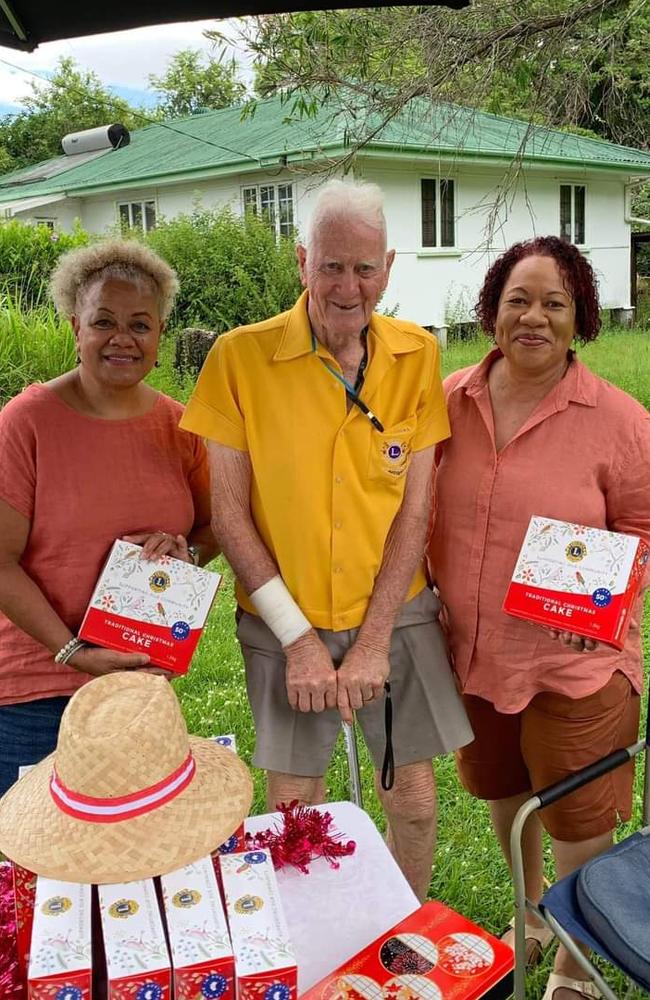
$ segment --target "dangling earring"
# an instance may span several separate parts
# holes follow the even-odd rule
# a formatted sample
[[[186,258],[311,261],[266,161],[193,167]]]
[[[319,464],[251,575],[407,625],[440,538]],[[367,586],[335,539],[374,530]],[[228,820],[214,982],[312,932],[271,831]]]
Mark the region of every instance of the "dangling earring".
[[[154,367],[159,368],[160,366],[160,362],[157,358],[154,363]]]
[[[76,363],[78,366],[81,362],[81,358],[79,354],[77,352],[76,357]]]

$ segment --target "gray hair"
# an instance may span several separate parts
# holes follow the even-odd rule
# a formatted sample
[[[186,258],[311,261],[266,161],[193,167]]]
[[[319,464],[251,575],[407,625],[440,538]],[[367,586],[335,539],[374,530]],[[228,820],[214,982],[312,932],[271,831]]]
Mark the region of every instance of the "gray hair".
[[[377,184],[352,180],[332,179],[323,186],[317,196],[309,224],[306,241],[307,248],[311,245],[318,230],[332,221],[356,219],[379,231],[386,241],[386,223],[383,208],[384,199],[382,190]]]
[[[57,311],[69,319],[77,310],[88,288],[97,280],[115,279],[128,281],[152,290],[158,301],[161,320],[166,320],[172,308],[179,285],[175,271],[154,251],[133,239],[112,238],[100,241],[92,245],[74,250],[62,255],[50,279],[50,293]]]

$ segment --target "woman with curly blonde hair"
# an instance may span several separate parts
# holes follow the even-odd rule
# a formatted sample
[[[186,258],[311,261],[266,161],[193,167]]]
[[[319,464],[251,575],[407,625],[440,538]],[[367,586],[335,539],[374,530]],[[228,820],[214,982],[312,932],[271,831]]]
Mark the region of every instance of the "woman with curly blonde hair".
[[[199,438],[178,428],[182,406],[143,382],[155,364],[160,337],[179,286],[174,271],[155,253],[135,241],[113,239],[63,255],[51,279],[51,293],[58,311],[71,321],[77,350],[78,366],[47,383],[30,385],[0,411],[0,795],[17,779],[20,766],[35,763],[54,749],[62,710],[74,691],[93,676],[126,669],[147,668],[148,657],[72,643],[107,553],[116,537],[142,544],[146,558],[168,554],[187,561],[206,562],[216,551],[210,527],[209,477],[205,447]]]

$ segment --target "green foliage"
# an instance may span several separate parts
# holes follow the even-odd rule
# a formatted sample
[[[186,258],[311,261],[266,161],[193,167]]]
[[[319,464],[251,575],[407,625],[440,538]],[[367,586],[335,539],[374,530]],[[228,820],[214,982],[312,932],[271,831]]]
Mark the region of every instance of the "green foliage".
[[[0,293],[0,407],[27,385],[39,381],[47,381],[70,369],[75,364],[75,346],[70,324],[57,316],[52,306],[42,306],[29,310],[20,298]]]
[[[49,276],[60,255],[69,250],[87,243],[90,237],[82,230],[77,228],[71,233],[53,233],[47,226],[29,225],[16,220],[0,223],[0,296],[4,293],[19,301],[24,308],[46,302]]]
[[[120,121],[128,128],[135,128],[142,124],[141,117],[126,101],[111,94],[103,85],[95,73],[80,69],[71,57],[61,57],[49,81],[31,82],[31,93],[20,100],[26,110],[15,116],[8,116],[0,120],[0,147],[4,147],[4,158],[9,157],[16,168],[39,162],[62,154],[61,140],[66,134]]]
[[[164,119],[197,114],[204,109],[218,109],[232,105],[242,100],[246,91],[245,85],[238,79],[238,66],[234,58],[227,60],[223,46],[219,51],[217,58],[205,58],[201,51],[189,48],[174,54],[163,76],[149,75],[149,85],[163,95],[158,105]]]
[[[259,321],[289,308],[301,292],[292,240],[283,239],[277,242],[274,233],[265,221],[250,215],[242,219],[227,209],[218,212],[196,209],[192,215],[182,215],[168,221],[162,221],[145,239],[177,270],[181,289],[170,323],[175,326],[199,326],[220,333],[239,325]]]

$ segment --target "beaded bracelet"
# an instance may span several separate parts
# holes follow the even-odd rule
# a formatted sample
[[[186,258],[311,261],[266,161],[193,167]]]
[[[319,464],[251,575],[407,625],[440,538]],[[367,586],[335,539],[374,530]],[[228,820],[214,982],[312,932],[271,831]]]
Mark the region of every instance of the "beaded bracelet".
[[[54,657],[54,663],[66,664],[73,655],[86,645],[86,643],[77,637],[73,637],[58,651]]]

